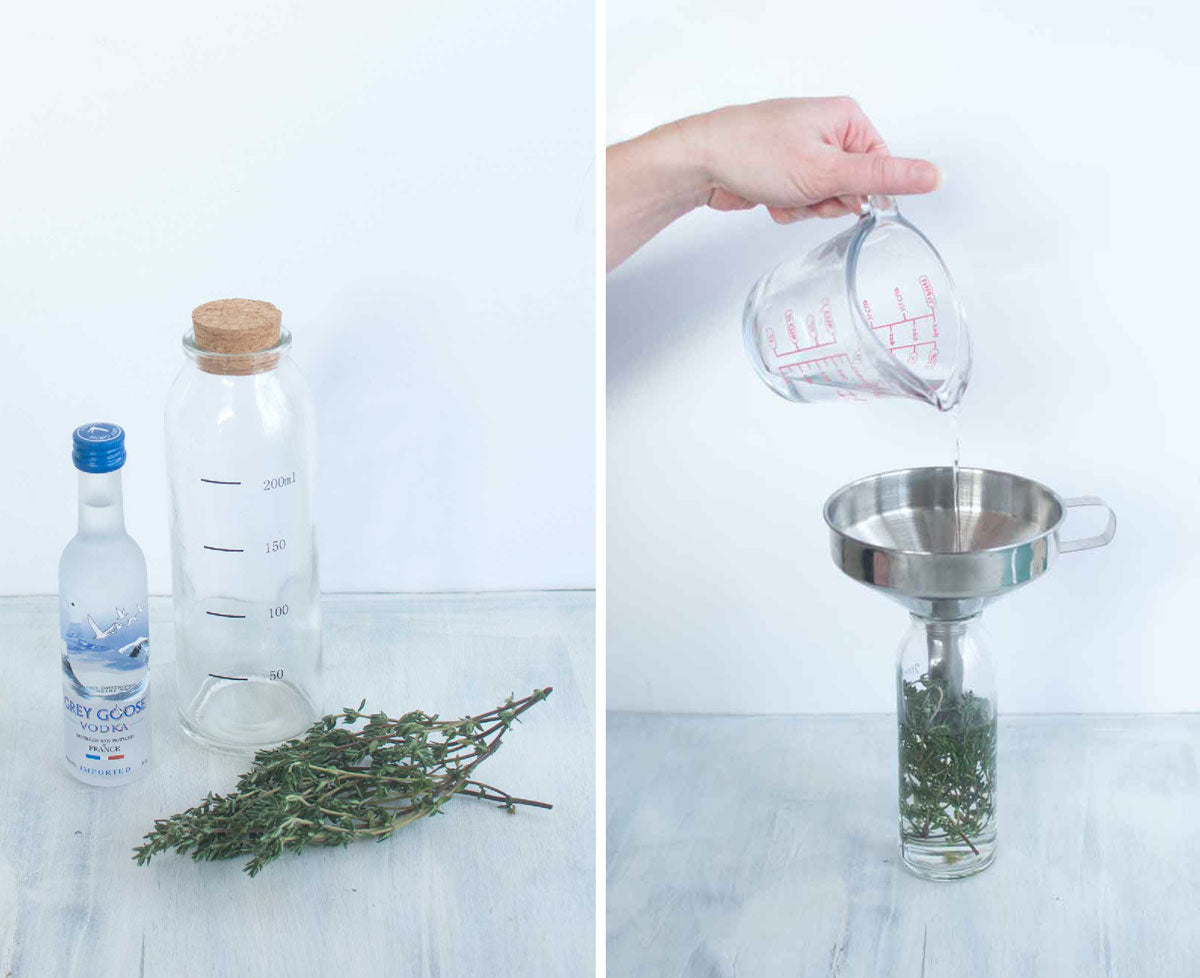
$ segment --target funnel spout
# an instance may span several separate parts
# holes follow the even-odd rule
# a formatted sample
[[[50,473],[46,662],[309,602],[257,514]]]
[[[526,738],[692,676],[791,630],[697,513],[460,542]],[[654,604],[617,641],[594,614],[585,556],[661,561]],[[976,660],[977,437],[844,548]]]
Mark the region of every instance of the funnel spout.
[[[958,703],[963,699],[963,667],[962,642],[966,634],[968,623],[978,616],[958,621],[944,621],[930,620],[914,615],[914,619],[922,622],[926,628],[927,670],[929,676],[941,684],[949,703]]]

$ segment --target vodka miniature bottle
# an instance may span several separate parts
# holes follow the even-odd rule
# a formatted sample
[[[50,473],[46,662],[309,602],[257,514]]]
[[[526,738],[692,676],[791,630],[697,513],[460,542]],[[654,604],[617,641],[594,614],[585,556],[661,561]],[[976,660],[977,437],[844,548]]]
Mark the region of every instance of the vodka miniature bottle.
[[[65,646],[62,656],[65,760],[74,777],[90,785],[120,785],[136,779],[149,770],[151,743],[147,706],[149,658],[147,575],[143,552],[125,530],[122,504],[121,469],[126,459],[123,428],[110,422],[81,425],[73,434],[73,463],[79,471],[78,531],[63,551],[59,567],[60,627]]]

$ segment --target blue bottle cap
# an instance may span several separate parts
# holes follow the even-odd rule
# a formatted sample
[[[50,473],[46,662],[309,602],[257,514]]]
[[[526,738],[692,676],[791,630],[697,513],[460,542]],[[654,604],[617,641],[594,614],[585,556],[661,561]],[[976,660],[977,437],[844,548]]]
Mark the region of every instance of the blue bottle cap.
[[[118,470],[124,465],[126,458],[124,443],[125,433],[121,426],[110,423],[98,422],[82,425],[73,432],[73,463],[78,470],[91,473],[106,473]]]

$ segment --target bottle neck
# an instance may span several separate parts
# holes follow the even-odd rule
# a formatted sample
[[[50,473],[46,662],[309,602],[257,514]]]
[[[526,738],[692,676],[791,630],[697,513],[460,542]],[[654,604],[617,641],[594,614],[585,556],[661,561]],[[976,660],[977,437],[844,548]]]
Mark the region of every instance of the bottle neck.
[[[956,702],[962,699],[964,675],[963,645],[971,625],[980,618],[980,612],[969,617],[953,620],[930,619],[913,613],[912,618],[924,626],[927,656],[927,674],[941,682],[949,702]]]
[[[121,474],[120,469],[106,473],[79,472],[78,523],[78,535],[124,533],[124,525]]]

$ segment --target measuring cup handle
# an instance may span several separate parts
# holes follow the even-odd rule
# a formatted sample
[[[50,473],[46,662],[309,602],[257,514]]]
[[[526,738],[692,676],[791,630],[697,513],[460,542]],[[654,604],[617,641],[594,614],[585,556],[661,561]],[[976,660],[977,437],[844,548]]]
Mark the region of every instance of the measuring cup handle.
[[[898,214],[899,210],[896,198],[889,195],[870,195],[866,199],[863,213],[872,215],[872,216],[885,214],[889,215]]]
[[[1116,517],[1111,508],[1102,500],[1097,497],[1077,497],[1062,501],[1065,509],[1088,507],[1099,507],[1105,509],[1108,515],[1107,525],[1101,534],[1090,537],[1067,541],[1059,541],[1059,553],[1065,553],[1094,548],[1107,545],[1114,538],[1116,529]]]

